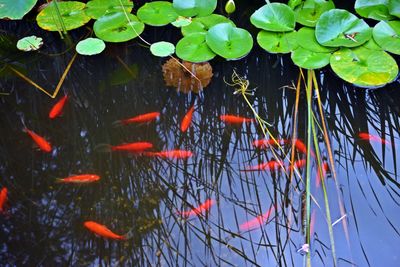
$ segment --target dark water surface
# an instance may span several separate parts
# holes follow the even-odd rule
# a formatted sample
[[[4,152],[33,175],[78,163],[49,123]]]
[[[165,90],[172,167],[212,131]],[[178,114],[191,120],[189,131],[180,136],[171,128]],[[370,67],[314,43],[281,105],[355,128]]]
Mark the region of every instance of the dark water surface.
[[[223,79],[229,81],[233,70],[250,81],[250,88],[257,88],[249,99],[260,116],[271,124],[270,131],[278,138],[292,138],[295,90],[281,88],[296,82],[298,71],[286,57],[282,58],[256,50],[244,59],[234,62],[212,61],[214,76],[210,85],[200,95],[179,93],[165,85],[160,67],[167,60],[156,58],[146,49],[133,42],[123,46],[111,46],[104,54],[94,57],[77,57],[57,99],[66,93],[70,98],[61,117],[54,120],[48,119],[48,113],[55,101],[3,68],[7,62],[48,90],[53,90],[73,54],[67,53],[56,56],[48,54],[62,51],[54,34],[54,41],[40,54],[13,53],[2,56],[0,91],[9,94],[0,96],[0,186],[9,189],[8,212],[0,216],[0,265],[52,266],[56,264],[80,266],[302,266],[306,257],[297,251],[306,241],[303,233],[301,199],[305,189],[303,180],[295,176],[286,193],[288,179],[282,171],[241,172],[246,166],[259,164],[273,158],[270,150],[255,149],[251,142],[264,137],[256,123],[233,126],[220,121],[219,115],[230,114],[252,117],[252,112],[241,96],[233,94],[234,89],[226,84]],[[337,182],[328,174],[326,181],[332,222],[340,219],[339,200],[343,201],[345,217],[332,227],[339,266],[400,266],[398,158],[400,99],[397,82],[375,91],[368,91],[345,84],[333,75],[329,69],[319,71],[322,101],[334,154]],[[322,189],[316,186],[316,163],[313,159],[311,184],[313,197],[314,232],[310,246],[312,265],[317,266],[333,266],[332,253]],[[192,151],[195,155],[187,160],[149,157],[98,151],[101,144],[116,144],[145,140],[154,144],[154,150],[183,149]],[[98,237],[83,227],[83,221],[92,220],[107,226],[116,233],[132,233],[132,238],[127,241],[113,241]],[[113,121],[152,111],[161,112],[159,120],[148,124],[113,127]],[[81,173],[95,173],[101,176],[100,182],[85,185],[57,184],[55,179]],[[23,130],[22,118],[27,127],[46,137],[54,147],[50,155],[39,151]],[[184,218],[176,213],[198,206],[209,198],[217,203],[202,215]],[[299,107],[298,138],[306,140],[306,104],[303,90]],[[261,226],[249,231],[240,230],[240,225],[268,211],[273,206],[277,206]],[[185,113],[196,99],[192,125],[186,133],[180,132],[180,123]],[[357,135],[362,132],[383,136],[390,144],[361,140]],[[283,160],[290,153],[290,147],[286,145],[279,155]],[[326,158],[327,152],[321,134],[319,138],[321,152]],[[349,236],[347,241],[342,221],[347,221]],[[300,177],[305,178],[305,168],[300,168]],[[304,158],[304,154],[296,153],[297,158]],[[315,103],[315,116],[320,121]],[[159,32],[156,39],[165,39]],[[131,68],[129,74],[123,64]]]

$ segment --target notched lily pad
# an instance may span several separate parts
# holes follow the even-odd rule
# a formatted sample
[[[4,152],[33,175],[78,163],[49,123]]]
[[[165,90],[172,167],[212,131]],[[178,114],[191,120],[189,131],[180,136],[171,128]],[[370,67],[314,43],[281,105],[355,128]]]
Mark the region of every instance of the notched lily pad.
[[[178,57],[186,61],[197,63],[202,62],[208,61],[214,58],[216,54],[211,50],[207,44],[205,39],[206,33],[193,33],[183,37],[176,45],[176,53]]]
[[[395,20],[397,21],[382,21],[375,25],[374,29],[373,30],[373,35],[374,39],[378,45],[387,51],[395,54],[400,55],[400,21]]]
[[[53,1],[38,14],[36,18],[38,24],[42,29],[50,31],[62,31],[64,26],[67,31],[73,29],[78,28],[86,24],[91,18],[85,14],[85,3],[74,1],[57,2],[59,12],[61,16],[62,22],[58,19],[57,11],[55,5]]]
[[[37,2],[37,0],[0,0],[0,19],[6,18],[14,20],[22,19],[24,15],[28,13],[35,5]]]
[[[39,49],[43,44],[43,39],[40,37],[38,37],[33,35],[31,36],[25,37],[17,41],[17,47],[19,50],[26,51],[34,51]]]
[[[359,46],[366,42],[371,38],[372,30],[365,21],[356,17],[356,16],[345,10],[339,9],[333,9],[322,14],[316,25],[316,38],[319,43],[325,46],[340,47],[340,46],[351,47]]]
[[[77,44],[76,49],[77,52],[82,55],[95,55],[100,53],[104,50],[106,46],[103,40],[96,38],[89,38],[82,40]]]
[[[267,4],[257,10],[251,15],[250,20],[252,24],[258,28],[269,31],[280,32],[290,31],[294,30],[295,24],[295,14],[293,10],[288,6],[284,4],[278,3],[270,3],[272,4]]]
[[[296,21],[301,24],[307,26],[311,27],[315,27],[317,21],[322,14],[327,11],[335,8],[333,1],[329,0],[330,1],[320,0],[307,0],[303,1],[299,1],[302,3],[298,3],[295,6],[294,10],[296,14]]]
[[[206,35],[206,42],[212,51],[217,54],[227,59],[238,59],[248,54],[253,46],[253,40],[251,34],[247,31],[243,29],[234,27],[229,23],[222,23],[216,25],[209,29]]]
[[[92,0],[88,2],[87,2],[85,11],[87,15],[94,19],[97,19],[106,14],[117,12],[124,12],[124,10],[129,14],[132,10],[133,6],[133,2],[130,0]],[[122,7],[121,5],[122,2]]]
[[[163,41],[158,42],[154,43],[150,46],[150,50],[153,55],[160,57],[165,57],[171,55],[175,52],[175,47],[172,43]]]
[[[391,82],[398,76],[398,67],[395,60],[387,52],[368,49],[364,47],[358,47],[354,49],[343,48],[333,53],[330,59],[330,63],[333,70],[339,77],[348,82],[360,87],[379,87]]]
[[[334,51],[337,48],[323,46],[317,42],[315,35],[315,30],[312,28],[307,27],[303,27],[301,28],[300,28],[297,34],[297,41],[300,46],[308,50],[315,51],[313,52],[325,53]]]
[[[173,0],[173,6],[179,15],[187,17],[201,16],[205,16],[209,15],[215,11],[217,4],[217,0]]]
[[[142,33],[144,29],[144,24],[138,20],[136,16],[132,14],[128,14],[128,20],[123,12],[119,12],[115,13],[111,13],[103,16],[97,20],[94,24],[93,28],[95,33],[97,37],[105,41],[110,42],[124,42],[132,39],[136,37]]]
[[[184,36],[189,34],[202,32],[200,33],[205,33],[212,27],[220,23],[229,23],[233,26],[235,26],[235,24],[229,19],[221,15],[215,14],[211,14],[211,15],[203,17],[194,18],[190,24],[190,25],[181,28],[182,34]]]
[[[389,14],[388,4],[389,0],[356,0],[355,4],[354,6],[357,13],[361,16],[367,18],[378,20],[389,20],[393,18],[394,17]]]
[[[161,26],[166,25],[174,21],[178,18],[178,15],[170,2],[162,1],[155,1],[144,4],[142,7],[140,7],[137,13],[138,18],[143,22],[148,25],[155,26]]]
[[[187,25],[191,24],[192,20],[189,16],[189,18],[181,16],[178,16],[178,17],[175,21],[171,22],[172,25],[179,28],[180,27],[189,26]]]
[[[298,47],[297,38],[297,33],[296,31],[281,33],[266,31],[260,31],[257,37],[257,41],[260,46],[267,51],[271,53],[288,53],[292,51]]]
[[[291,57],[294,63],[298,66],[302,68],[309,69],[317,69],[322,68],[328,65],[331,54],[329,53],[324,53],[316,52],[309,50],[306,49],[302,47],[298,47],[298,48],[294,50],[291,54]]]

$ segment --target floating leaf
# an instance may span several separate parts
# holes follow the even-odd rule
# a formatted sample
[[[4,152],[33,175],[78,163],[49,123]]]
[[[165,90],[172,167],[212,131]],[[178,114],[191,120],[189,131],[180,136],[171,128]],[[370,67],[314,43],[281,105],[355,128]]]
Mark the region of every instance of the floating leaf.
[[[375,25],[373,29],[373,35],[374,39],[378,45],[387,51],[395,54],[400,55],[400,21],[382,21]]]
[[[32,35],[34,36],[25,37],[17,41],[17,47],[19,50],[26,51],[34,51],[39,49],[43,44],[43,39],[39,37]]]
[[[314,51],[315,52],[324,53],[331,52],[335,50],[335,48],[323,46],[318,43],[315,36],[315,30],[312,28],[307,27],[304,27],[300,28],[297,34],[297,41],[300,46],[308,50]]]
[[[124,12],[124,11],[129,14],[132,10],[133,6],[133,2],[130,0],[92,0],[88,2],[87,2],[85,11],[87,15],[94,19],[97,19],[106,14],[117,12]],[[122,2],[122,7],[121,5]]]
[[[171,55],[175,52],[175,47],[172,43],[163,41],[158,42],[154,43],[150,46],[150,50],[153,55],[160,57],[165,57]]]
[[[175,10],[176,10],[178,14],[186,17],[201,16],[206,16],[211,14],[216,8],[217,4],[217,0],[173,0],[173,6]]]
[[[364,47],[358,47],[354,49],[343,48],[333,53],[330,59],[330,63],[333,70],[339,77],[346,81],[361,87],[379,87],[393,81],[398,76],[398,67],[395,60],[389,54],[384,51],[371,50]]]
[[[153,26],[161,26],[169,24],[177,19],[178,15],[170,2],[162,1],[156,1],[147,3],[138,9],[137,15],[140,20],[146,24]]]
[[[65,30],[70,30],[81,27],[89,21],[90,17],[85,14],[84,9],[86,5],[84,3],[75,1],[61,2],[57,2],[58,9],[61,16],[59,19],[57,10],[53,1],[38,14],[36,18],[38,24],[42,29],[50,31],[62,31],[65,26]]]
[[[400,17],[400,0],[389,0],[388,7],[389,13],[394,16],[399,17]]]
[[[76,49],[77,52],[82,55],[95,55],[101,53],[105,48],[106,47],[104,41],[100,39],[96,38],[88,38],[83,40],[82,40],[77,44]]]
[[[216,25],[209,29],[206,35],[206,42],[213,52],[227,59],[238,59],[248,54],[253,46],[253,40],[251,34],[247,31],[243,29],[234,27],[229,23],[222,23]]]
[[[188,18],[182,16],[178,16],[178,17],[175,21],[171,22],[172,25],[176,27],[183,27],[188,25],[191,24],[192,20],[190,17]]]
[[[234,26],[236,25],[229,19],[221,15],[215,14],[211,14],[211,15],[203,17],[194,18],[191,24],[182,28],[182,33],[184,36],[189,34],[201,32],[201,33],[205,33],[212,27],[220,23],[231,23],[233,27]]]
[[[7,18],[14,20],[22,19],[24,15],[28,13],[35,5],[37,2],[37,0],[0,0],[0,19]]]
[[[383,50],[383,48],[376,43],[374,39],[375,38],[371,38],[370,40],[363,44],[363,48],[364,47],[368,49],[375,50]]]
[[[251,15],[250,20],[253,25],[264,30],[277,32],[281,32],[290,31],[294,30],[295,24],[295,14],[293,10],[288,6],[284,4],[278,3],[273,3],[271,4],[267,4],[257,10]]]
[[[297,39],[296,37],[297,33],[296,31],[281,33],[266,31],[260,31],[257,37],[257,41],[260,46],[267,51],[271,53],[288,53],[292,51],[298,47]]]
[[[333,9],[322,14],[316,25],[316,38],[319,43],[325,46],[340,47],[340,46],[351,47],[360,46],[371,38],[372,30],[365,21],[356,17],[356,16],[345,10],[337,9]]]
[[[388,20],[393,18],[394,17],[389,14],[388,5],[389,0],[356,0],[355,5],[355,9],[358,14],[363,17],[378,20]]]
[[[311,27],[315,27],[317,21],[322,14],[327,11],[335,8],[335,6],[332,0],[327,1],[323,0],[305,0],[305,1],[295,7],[294,10],[296,14],[296,21],[301,24],[307,26]]]
[[[93,28],[96,36],[105,41],[112,42],[124,42],[132,39],[136,37],[142,33],[144,29],[144,24],[137,19],[137,17],[132,14],[128,14],[129,22],[123,12],[117,12],[105,15],[98,19],[94,24]]]
[[[302,68],[309,69],[318,69],[324,67],[329,64],[329,60],[331,55],[330,53],[324,53],[316,52],[309,50],[306,49],[302,47],[298,47],[298,48],[294,50],[291,54],[291,57],[294,63],[298,66]]]
[[[288,2],[288,6],[293,9],[294,9],[298,6],[302,4],[303,0],[289,0]]]
[[[187,35],[178,42],[176,46],[176,53],[178,57],[184,60],[196,63],[208,61],[215,57],[216,54],[211,50],[207,44],[205,39],[206,33],[193,33],[188,35]]]

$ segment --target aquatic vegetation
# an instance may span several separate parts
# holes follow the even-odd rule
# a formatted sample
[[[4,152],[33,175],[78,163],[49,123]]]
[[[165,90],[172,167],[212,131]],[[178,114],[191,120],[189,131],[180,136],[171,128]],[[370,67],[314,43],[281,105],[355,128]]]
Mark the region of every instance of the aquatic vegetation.
[[[180,65],[180,62],[173,58],[171,58],[163,64],[162,68],[164,80],[167,86],[171,86],[176,88],[180,92],[186,93],[191,92],[197,93],[203,90],[210,82],[213,75],[212,68],[208,62],[204,63],[192,63],[184,61]]]
[[[306,0],[300,1],[294,0],[288,0],[288,6],[294,10],[295,14],[296,22],[302,25],[310,27],[315,27],[316,24],[320,16],[325,12],[334,8],[335,8],[334,2],[331,0],[326,1],[314,0]]]
[[[137,13],[137,17],[144,23],[151,26],[163,26],[173,22],[177,19],[179,15],[177,14],[175,10],[172,6],[172,3],[165,1],[153,1],[155,2],[146,3],[140,7]]]
[[[84,55],[95,55],[100,53],[104,50],[106,46],[103,40],[96,38],[86,38],[86,39],[79,41],[77,45],[76,46],[76,50],[79,54]]]
[[[234,0],[228,0],[225,5],[225,12],[228,14],[232,14],[234,11],[235,13],[236,7]]]
[[[40,49],[40,48],[43,44],[43,40],[41,37],[33,36],[35,35],[31,36],[25,37],[17,41],[17,48],[22,51],[26,51],[26,52],[30,51],[34,51]]]
[[[265,31],[263,30],[258,33],[257,37],[257,41],[260,46],[267,51],[271,53],[280,53],[282,54],[289,53],[294,50],[299,46],[296,36],[297,36],[297,31],[285,32],[277,32]]]
[[[166,57],[171,55],[174,54],[175,50],[175,46],[172,43],[168,42],[163,41],[154,43],[150,46],[150,50],[153,55],[160,57]]]
[[[279,3],[270,3],[272,4],[267,4],[263,6],[257,10],[251,15],[250,20],[253,25],[263,30],[277,32],[286,32],[294,30],[295,24],[295,14],[293,10],[287,5]]]
[[[184,36],[195,33],[207,33],[210,28],[218,24],[223,23],[229,23],[233,26],[236,26],[233,21],[226,17],[218,14],[211,14],[207,16],[197,17],[196,17],[192,20],[190,24],[181,28],[182,35]]]
[[[189,61],[195,63],[199,63],[208,61],[214,58],[216,55],[209,47],[206,42],[206,34],[201,32],[196,33],[192,33],[185,36],[177,43],[176,48],[176,53],[178,57],[186,61]]]
[[[134,5],[132,1],[130,0],[91,0],[86,3],[85,13],[93,19],[98,19],[104,15],[116,12],[121,12],[126,11],[124,12],[130,13],[132,10]]]
[[[389,2],[394,2],[396,1],[382,0],[356,0],[354,6],[357,13],[361,16],[367,18],[378,20],[390,20],[394,18],[390,13],[389,11],[389,7],[388,6]]]
[[[396,55],[400,55],[400,41],[398,37],[400,34],[400,21],[395,20],[393,21],[381,21],[374,26],[373,31],[373,38],[378,46],[387,51]]]
[[[173,0],[173,6],[177,13],[182,16],[189,17],[200,16],[198,17],[210,15],[216,8],[217,4],[217,0],[193,0],[189,1],[185,0]]]
[[[5,19],[3,18],[15,20],[22,19],[24,16],[26,14],[34,7],[37,2],[37,0],[17,0],[13,1],[7,0],[0,0],[0,19]]]

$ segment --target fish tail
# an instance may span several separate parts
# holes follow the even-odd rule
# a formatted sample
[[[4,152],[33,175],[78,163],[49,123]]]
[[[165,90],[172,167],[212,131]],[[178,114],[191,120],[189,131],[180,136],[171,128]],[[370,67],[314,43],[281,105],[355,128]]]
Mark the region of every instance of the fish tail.
[[[125,123],[121,120],[117,120],[113,122],[112,123],[112,127],[116,128],[119,127],[123,126]]]
[[[120,240],[128,240],[133,238],[134,236],[134,228],[131,228],[127,233],[121,236]]]
[[[65,181],[61,178],[56,178],[56,181],[54,182],[59,183],[65,183]]]
[[[104,153],[108,153],[112,151],[112,149],[111,145],[107,144],[99,144],[95,146],[94,150],[98,152]]]

